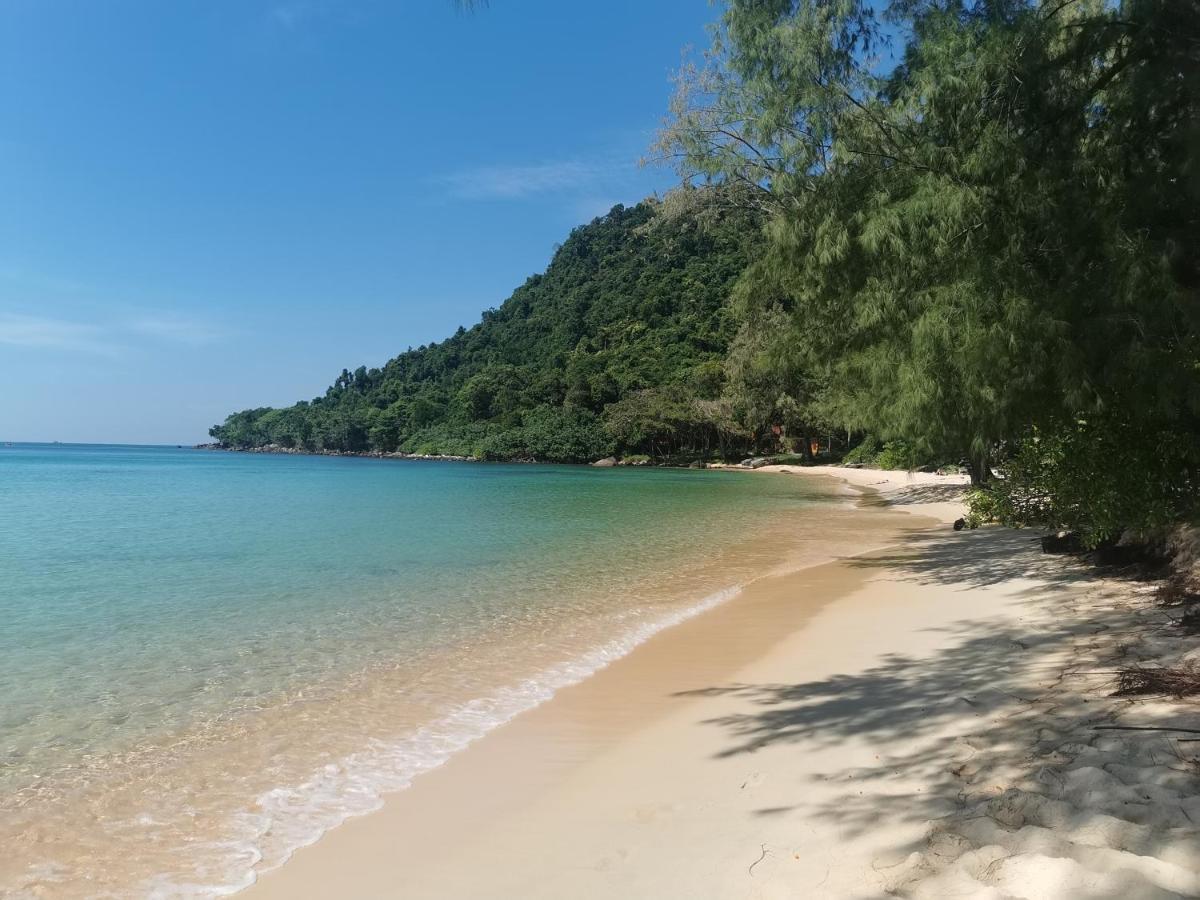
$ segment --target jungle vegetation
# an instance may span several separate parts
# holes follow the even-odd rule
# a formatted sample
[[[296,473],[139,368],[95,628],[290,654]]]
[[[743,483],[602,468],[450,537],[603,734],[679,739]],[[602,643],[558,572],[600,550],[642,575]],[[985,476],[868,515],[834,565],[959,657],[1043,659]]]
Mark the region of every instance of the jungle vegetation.
[[[1123,528],[1150,528],[1196,513],[1200,488],[1200,6],[1191,0],[896,0],[885,7],[856,0],[730,0],[704,60],[684,69],[660,148],[692,182],[741,185],[764,215],[764,247],[734,288],[735,303],[748,339],[774,358],[782,380],[807,387],[793,396],[797,409],[905,446],[923,459],[964,455],[977,485],[976,513],[1013,523],[1078,528],[1090,544],[1115,537]]]
[[[589,461],[613,453],[643,453],[657,458],[718,455],[751,450],[770,432],[770,414],[738,402],[727,389],[726,358],[737,324],[725,300],[759,244],[759,212],[722,199],[730,190],[683,193],[665,202],[649,200],[630,208],[620,207],[569,234],[543,274],[533,276],[497,308],[485,311],[480,322],[438,343],[407,350],[379,368],[344,370],[322,396],[283,409],[259,408],[236,413],[210,431],[221,444],[242,449],[267,445],[323,451],[420,453],[563,462]]]

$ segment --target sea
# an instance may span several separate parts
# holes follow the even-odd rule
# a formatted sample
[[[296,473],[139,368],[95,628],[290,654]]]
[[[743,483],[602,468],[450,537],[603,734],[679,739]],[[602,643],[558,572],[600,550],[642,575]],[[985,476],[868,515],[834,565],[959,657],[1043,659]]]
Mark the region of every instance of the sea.
[[[849,500],[820,479],[705,470],[500,464],[236,453],[167,447],[17,443],[0,451],[0,897],[214,897],[237,892],[348,817],[365,814],[464,747],[620,657],[664,628],[734,598],[749,580],[817,555],[821,515]]]

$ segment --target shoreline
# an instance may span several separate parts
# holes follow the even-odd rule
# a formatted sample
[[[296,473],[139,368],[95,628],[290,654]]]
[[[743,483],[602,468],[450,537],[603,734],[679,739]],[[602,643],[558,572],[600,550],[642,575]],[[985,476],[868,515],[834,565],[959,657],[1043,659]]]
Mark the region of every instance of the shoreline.
[[[365,450],[359,451],[297,448],[273,444],[250,447],[233,447],[211,442],[186,446],[178,445],[176,449],[182,449],[235,454],[326,457],[420,461],[487,463],[502,465],[531,465],[603,468],[638,468],[693,469],[723,471],[805,472],[843,478],[849,484],[858,484],[853,473],[880,474],[896,477],[917,477],[936,476],[940,483],[958,483],[962,475],[900,470],[885,470],[835,464],[807,463],[778,463],[775,456],[752,457],[743,463],[711,462],[700,460],[657,461],[647,457],[608,457],[599,460],[560,462],[524,457],[491,459],[468,455],[407,453],[402,451]],[[748,465],[752,458],[755,464]]]
[[[598,897],[971,896],[1071,897],[1084,884],[1093,896],[1200,896],[1200,803],[1184,766],[1165,760],[1162,733],[1096,731],[1096,724],[1135,716],[1141,728],[1185,714],[1175,702],[1111,700],[1096,679],[1070,669],[1095,666],[1112,623],[1128,613],[1129,590],[1099,581],[1084,567],[1040,554],[1029,534],[992,528],[953,533],[960,485],[945,476],[781,466],[753,471],[832,474],[863,490],[861,532],[836,560],[754,580],[735,598],[658,633],[610,665],[491,732],[383,803],[377,812],[347,821],[248,888],[250,897]]]
[[[788,614],[799,617],[787,629],[800,630],[807,619],[839,596],[851,581],[837,556],[782,572],[765,572],[728,600],[698,609],[660,630],[584,680],[560,689],[549,699],[486,734],[399,793],[386,796],[381,810],[348,820],[311,845],[300,849],[283,865],[261,874],[249,894],[263,896],[317,896],[335,889],[363,897],[386,893],[383,886],[359,882],[347,886],[348,872],[340,872],[321,888],[313,888],[310,868],[342,870],[337,860],[360,856],[354,845],[374,844],[380,835],[404,833],[400,843],[432,852],[425,837],[432,819],[438,819],[448,840],[458,819],[480,818],[481,807],[496,813],[522,807],[530,795],[542,795],[590,756],[601,753],[660,718],[672,704],[666,694],[635,703],[627,690],[617,706],[605,681],[628,681],[628,672],[649,668],[658,676],[663,641],[677,646],[665,655],[678,656],[678,648],[693,673],[705,668],[712,677],[727,675],[787,637],[771,627],[763,629],[745,621],[745,611],[761,604],[774,607],[795,579],[811,574],[823,587],[818,596]],[[948,525],[959,513],[954,501],[922,495],[905,499],[900,493],[916,486],[941,485],[956,492],[962,479],[952,476],[825,467],[771,466],[744,470],[769,473],[798,471],[840,480],[847,498],[856,502],[859,526],[854,555],[882,551],[900,535]],[[894,495],[883,503],[913,506],[881,517],[879,487]],[[720,620],[731,618],[740,620],[738,640],[730,641]],[[503,764],[505,788],[499,790],[487,775],[498,762]],[[705,663],[696,660],[696,639],[706,645]],[[406,871],[420,854],[408,850]]]

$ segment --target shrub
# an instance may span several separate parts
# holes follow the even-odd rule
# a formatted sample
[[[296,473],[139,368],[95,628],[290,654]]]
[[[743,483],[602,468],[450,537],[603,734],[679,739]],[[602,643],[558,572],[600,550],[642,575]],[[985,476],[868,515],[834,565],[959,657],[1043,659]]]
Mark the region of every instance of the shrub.
[[[901,440],[887,441],[875,458],[874,465],[879,468],[889,470],[912,470],[922,463],[915,450],[905,442]]]
[[[872,436],[867,436],[857,445],[845,454],[842,460],[843,464],[859,464],[872,467],[880,449],[879,442]]]
[[[521,427],[496,432],[484,439],[480,447],[480,455],[486,459],[530,458],[552,462],[583,462],[611,455],[613,451],[612,440],[593,413],[583,409],[542,406],[524,414]]]
[[[1147,535],[1196,514],[1200,498],[1200,446],[1188,434],[1113,415],[1060,423],[1027,432],[1001,467],[1002,477],[969,495],[970,518],[973,522],[994,521],[1017,527],[1031,526],[1054,530],[1063,529],[1078,531],[1085,546],[1093,547],[1117,538],[1126,529]]]
[[[889,470],[911,469],[916,468],[922,461],[912,446],[902,440],[892,440],[882,444],[874,436],[867,436],[855,447],[845,454],[842,460],[843,464],[860,464],[865,466]]]

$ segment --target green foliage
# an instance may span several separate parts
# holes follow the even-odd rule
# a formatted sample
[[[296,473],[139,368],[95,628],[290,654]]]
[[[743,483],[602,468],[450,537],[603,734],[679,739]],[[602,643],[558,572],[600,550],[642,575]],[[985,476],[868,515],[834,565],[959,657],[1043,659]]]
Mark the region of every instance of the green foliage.
[[[973,480],[984,482],[996,457],[1019,445],[1008,488],[998,487],[1003,519],[1082,527],[1098,539],[1118,527],[1187,513],[1188,470],[1181,449],[1200,443],[1200,295],[1200,172],[1196,167],[1200,110],[1200,6],[1175,0],[1088,0],[1044,5],[1033,0],[895,0],[884,13],[903,42],[901,65],[884,75],[871,67],[882,33],[875,6],[859,0],[730,0],[704,65],[685,69],[662,145],[689,178],[738,185],[753,206],[767,211],[764,249],[737,285],[738,306],[747,324],[746,346],[733,345],[749,383],[813,385],[803,398],[806,413],[893,442],[885,457],[898,464],[920,458],[969,458]],[[1106,442],[1136,419],[1141,438],[1157,445],[1129,468]],[[1113,432],[1078,434],[1078,422],[1106,422]],[[1028,457],[1032,433],[1043,451]]]
[[[1049,429],[1030,429],[1004,465],[1004,477],[969,495],[971,524],[994,520],[1008,525],[1078,530],[1087,547],[1117,538],[1124,529],[1149,534],[1200,511],[1200,444],[1179,433],[1147,431],[1138,419],[1112,415],[1060,424]]]
[[[379,369],[344,370],[324,396],[282,410],[258,409],[235,413],[209,432],[222,444],[243,449],[271,444],[313,450],[404,452],[575,461],[608,455],[618,443],[623,450],[654,453],[702,451],[749,442],[724,416],[719,401],[725,382],[724,358],[736,325],[725,303],[731,285],[748,263],[758,217],[724,201],[722,191],[695,192],[687,204],[648,201],[631,208],[615,207],[609,214],[573,231],[542,275],[534,275],[497,309],[484,312],[482,322],[439,343],[404,352]],[[670,397],[635,424],[620,411],[650,396]]]
[[[878,468],[889,470],[912,470],[921,464],[921,458],[912,446],[901,440],[894,440],[886,442],[874,461]]]
[[[881,444],[877,438],[869,435],[843,456],[842,462],[849,464],[860,464],[868,467],[889,470],[912,470],[923,464],[925,460],[912,446],[901,440],[888,441]]]
[[[868,435],[858,444],[846,453],[842,459],[842,463],[873,467],[881,448],[879,441],[872,436]]]
[[[485,459],[503,460],[514,459],[532,459],[551,462],[580,462],[601,458],[613,452],[613,441],[593,412],[584,409],[541,406],[525,414],[521,426],[498,431],[484,440],[477,455]]]
[[[739,428],[725,402],[701,399],[686,385],[674,385],[665,389],[651,389],[634,392],[609,405],[604,414],[605,426],[622,452],[646,449],[652,455],[665,458],[681,456],[690,453],[706,458],[713,454],[724,456],[747,445],[747,436]]]

